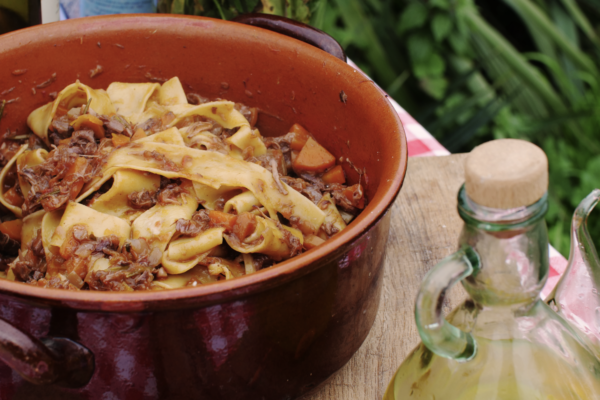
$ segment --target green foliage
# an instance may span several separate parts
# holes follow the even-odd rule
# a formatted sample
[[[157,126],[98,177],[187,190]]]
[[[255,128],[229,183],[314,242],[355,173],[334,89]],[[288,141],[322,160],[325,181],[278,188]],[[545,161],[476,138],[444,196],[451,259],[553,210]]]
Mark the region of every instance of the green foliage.
[[[268,12],[307,22],[333,36],[346,50],[351,59],[414,116],[452,152],[466,152],[482,142],[496,138],[520,138],[532,141],[544,149],[550,161],[549,210],[547,216],[550,240],[563,254],[568,255],[570,219],[575,206],[594,188],[600,186],[600,143],[596,132],[600,124],[600,75],[600,41],[596,32],[600,29],[600,0],[405,0],[159,0],[159,11],[219,17],[229,19],[243,12]],[[600,243],[600,225],[593,219],[591,229],[592,236]]]
[[[348,0],[359,17],[351,18],[344,13],[339,0],[327,10],[330,16],[322,18],[322,28],[340,41],[354,60],[411,113],[452,152],[468,151],[481,142],[496,138],[521,138],[535,142],[547,152],[550,163],[550,208],[547,217],[551,242],[564,254],[568,255],[570,218],[575,207],[594,187],[600,186],[600,146],[596,133],[600,120],[594,111],[600,106],[598,67],[600,62],[600,49],[596,31],[600,24],[600,3],[596,0],[581,1],[584,11],[576,0],[503,0],[505,19],[495,21],[499,26],[492,25],[481,13],[491,4],[482,0],[476,5],[473,0],[406,0],[394,2],[390,0],[372,0],[367,4]],[[592,235],[600,243],[600,226],[592,221]],[[382,53],[369,52],[369,46],[387,49]],[[511,34],[516,25],[521,27],[517,34]]]
[[[311,16],[310,1],[304,0],[195,0],[159,0],[157,8],[158,12],[165,13],[197,15],[225,19],[231,19],[240,14],[254,12],[263,12],[269,14],[274,14],[283,16],[307,23],[309,22]]]

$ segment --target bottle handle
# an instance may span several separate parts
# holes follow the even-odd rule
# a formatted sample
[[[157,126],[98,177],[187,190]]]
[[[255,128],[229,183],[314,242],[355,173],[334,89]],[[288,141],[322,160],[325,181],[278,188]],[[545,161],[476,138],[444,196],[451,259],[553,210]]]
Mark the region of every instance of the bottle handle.
[[[425,346],[434,353],[441,356],[459,361],[466,361],[472,359],[476,353],[476,342],[472,335],[457,328],[445,320],[441,308],[445,294],[453,285],[468,276],[478,271],[480,267],[480,258],[476,251],[469,246],[463,246],[460,250],[442,260],[428,272],[421,285],[417,298],[415,310],[416,323],[421,338]]]

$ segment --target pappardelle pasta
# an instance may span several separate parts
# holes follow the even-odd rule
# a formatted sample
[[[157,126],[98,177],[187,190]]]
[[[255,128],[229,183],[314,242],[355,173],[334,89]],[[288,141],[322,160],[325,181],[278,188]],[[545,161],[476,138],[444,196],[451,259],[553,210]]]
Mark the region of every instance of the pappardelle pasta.
[[[236,278],[269,267],[319,245],[342,230],[366,204],[362,183],[347,185],[344,171],[333,155],[319,144],[302,126],[295,124],[281,137],[262,137],[255,127],[258,115],[257,109],[225,100],[210,101],[198,95],[185,93],[179,80],[175,77],[161,85],[157,83],[112,83],[107,90],[93,89],[77,81],[63,89],[52,102],[33,111],[26,120],[33,136],[5,139],[0,148],[0,202],[5,210],[0,227],[0,274],[5,278],[43,287],[79,290],[125,291],[171,289]]]

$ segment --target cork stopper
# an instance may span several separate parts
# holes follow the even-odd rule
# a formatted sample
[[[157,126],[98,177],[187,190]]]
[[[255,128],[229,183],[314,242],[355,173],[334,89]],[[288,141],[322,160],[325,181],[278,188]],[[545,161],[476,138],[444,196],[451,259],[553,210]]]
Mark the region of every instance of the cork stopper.
[[[476,203],[483,206],[500,209],[508,209],[531,205],[540,199],[548,189],[548,163],[546,155],[539,147],[526,141],[514,139],[502,139],[488,142],[477,147],[468,155],[465,164],[465,187],[467,195]]]

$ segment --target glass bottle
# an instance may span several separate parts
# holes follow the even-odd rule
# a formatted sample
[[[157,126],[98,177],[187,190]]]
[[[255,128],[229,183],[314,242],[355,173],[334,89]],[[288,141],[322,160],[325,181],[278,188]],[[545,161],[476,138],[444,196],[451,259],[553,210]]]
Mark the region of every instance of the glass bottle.
[[[600,189],[595,189],[582,201],[574,212],[571,228],[571,245],[568,265],[560,280],[556,286],[554,292],[549,295],[547,299],[551,306],[555,306],[558,313],[576,328],[585,334],[591,343],[591,348],[599,358],[600,356],[600,263],[596,249],[587,228],[587,219],[600,199]]]
[[[425,277],[417,297],[415,313],[416,322],[422,341],[401,365],[389,385],[383,400],[417,399],[442,400],[600,399],[600,362],[590,350],[585,338],[539,298],[548,274],[548,241],[544,216],[547,210],[547,160],[540,148],[526,142],[507,139],[483,144],[470,154],[465,165],[465,182],[458,195],[458,211],[465,224],[459,239],[459,250],[436,265]],[[441,310],[444,293],[459,280],[471,297],[444,319]]]

